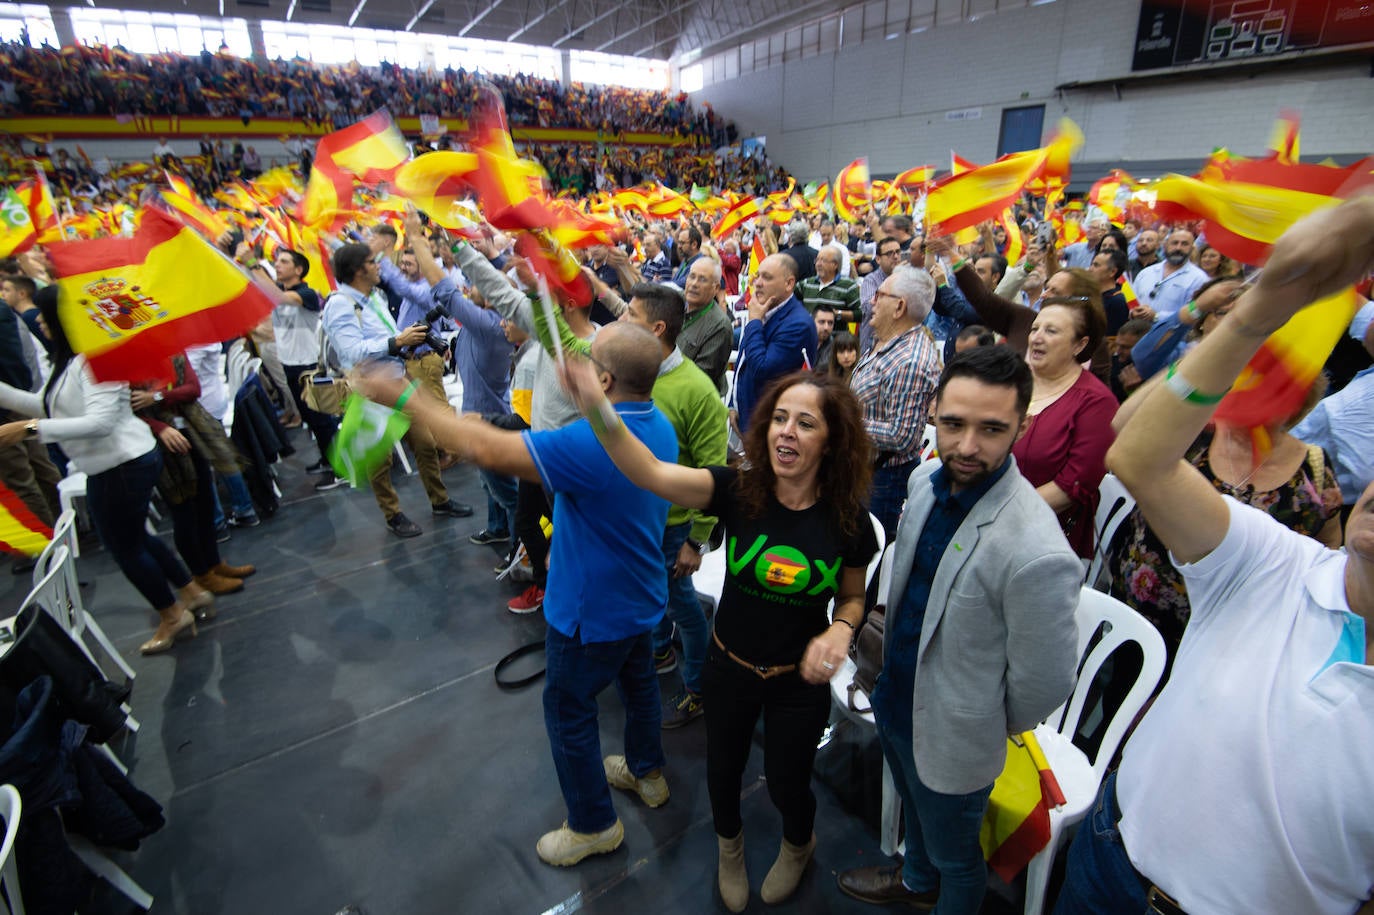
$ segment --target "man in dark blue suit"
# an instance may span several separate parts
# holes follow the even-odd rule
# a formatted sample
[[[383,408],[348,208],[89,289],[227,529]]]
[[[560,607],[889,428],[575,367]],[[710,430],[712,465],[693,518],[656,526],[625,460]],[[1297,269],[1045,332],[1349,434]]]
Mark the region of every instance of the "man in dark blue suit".
[[[814,321],[794,292],[797,281],[797,264],[792,258],[784,254],[775,254],[764,259],[755,278],[748,310],[748,320],[742,331],[736,368],[732,414],[741,435],[747,430],[754,405],[770,381],[806,367],[815,366],[817,335]]]

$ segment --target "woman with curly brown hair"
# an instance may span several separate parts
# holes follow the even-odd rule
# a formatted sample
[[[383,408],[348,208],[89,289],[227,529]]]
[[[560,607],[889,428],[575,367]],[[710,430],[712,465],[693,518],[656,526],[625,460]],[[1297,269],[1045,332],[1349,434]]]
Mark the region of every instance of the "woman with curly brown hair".
[[[771,905],[792,895],[814,851],[815,799],[809,783],[817,745],[827,722],[831,700],[828,683],[844,659],[862,617],[867,565],[879,547],[863,501],[870,484],[872,456],[858,401],[843,381],[803,371],[771,384],[757,405],[745,439],[745,462],[739,467],[690,468],[658,460],[615,419],[592,373],[572,367],[568,374],[570,389],[612,458],[632,482],[674,503],[718,516],[725,526],[726,577],[702,681],[705,705],[708,786],[719,845],[718,885],[727,908],[738,913],[748,905],[749,886],[744,863],[740,801],[741,781],[759,717],[765,721],[764,765],[769,794],[784,819],[781,852],[762,885],[761,898]],[[833,619],[826,608],[834,600]]]

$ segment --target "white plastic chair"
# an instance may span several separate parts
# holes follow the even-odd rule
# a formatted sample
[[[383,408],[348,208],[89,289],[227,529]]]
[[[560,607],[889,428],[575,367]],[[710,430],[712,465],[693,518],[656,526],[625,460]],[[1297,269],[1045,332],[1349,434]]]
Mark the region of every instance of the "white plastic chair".
[[[0,885],[8,902],[9,912],[13,915],[25,915],[14,852],[14,845],[22,813],[22,802],[18,790],[12,785],[7,784],[0,787],[0,818],[3,818],[5,829],[3,842],[0,846]]]
[[[1118,478],[1111,474],[1106,474],[1099,487],[1099,505],[1095,514],[1094,523],[1095,547],[1084,581],[1088,587],[1104,591],[1109,589],[1111,579],[1106,570],[1106,560],[1112,543],[1121,525],[1135,507],[1135,500]]]
[[[1084,586],[1076,614],[1080,663],[1077,683],[1066,707],[1062,706],[1034,731],[1065,797],[1065,805],[1049,810],[1051,835],[1049,844],[1034,857],[1027,870],[1024,915],[1041,915],[1045,893],[1054,857],[1070,830],[1082,820],[1094,802],[1104,775],[1126,732],[1155,689],[1163,673],[1166,654],[1164,643],[1157,630],[1138,613],[1106,594]],[[1092,760],[1071,741],[1088,711],[1087,700],[1093,681],[1106,660],[1127,642],[1137,643],[1143,655],[1141,670],[1125,697],[1115,709],[1101,709],[1108,722],[1095,755]],[[1102,637],[1094,645],[1091,640],[1100,629]]]
[[[33,574],[34,588],[38,588],[43,579],[56,569],[61,569],[62,575],[54,577],[51,588],[54,598],[54,604],[45,604],[45,608],[64,628],[98,668],[99,662],[86,638],[88,633],[128,680],[133,681],[137,675],[83,604],[73,554],[70,547],[76,540],[74,514],[69,510],[62,513],[54,527],[54,538],[37,559]],[[137,732],[139,724],[130,715],[129,730]]]
[[[922,442],[920,449],[919,459],[923,462],[929,460],[935,456],[937,448],[936,443],[936,427],[932,424],[927,423],[924,430]]]

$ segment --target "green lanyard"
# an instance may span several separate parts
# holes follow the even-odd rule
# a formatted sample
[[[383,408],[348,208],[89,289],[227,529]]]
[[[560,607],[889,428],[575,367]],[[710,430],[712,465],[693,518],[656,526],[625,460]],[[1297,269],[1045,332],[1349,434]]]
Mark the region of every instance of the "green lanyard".
[[[338,290],[342,292],[346,286],[349,291],[344,293],[357,303],[359,298],[368,306],[385,327],[394,335],[397,333],[398,329],[386,308],[379,308],[376,301],[377,293],[376,287],[365,297],[353,287],[342,284]]]

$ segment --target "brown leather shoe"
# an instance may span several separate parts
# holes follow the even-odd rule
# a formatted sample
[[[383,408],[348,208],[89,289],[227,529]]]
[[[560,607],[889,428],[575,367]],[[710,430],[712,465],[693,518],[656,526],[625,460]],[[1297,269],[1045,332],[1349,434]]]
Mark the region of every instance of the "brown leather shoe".
[[[256,571],[255,566],[249,564],[234,566],[222,561],[212,568],[211,572],[225,578],[230,578],[243,579],[252,576]]]
[[[196,582],[207,591],[215,595],[223,595],[237,592],[243,590],[244,586],[242,579],[223,577],[211,571],[203,575],[195,576]]]
[[[900,865],[858,868],[842,872],[837,876],[838,887],[847,895],[865,902],[881,905],[895,903],[900,903],[919,910],[928,911],[933,910],[938,899],[938,890],[917,893],[906,889],[902,881],[902,869]]]

